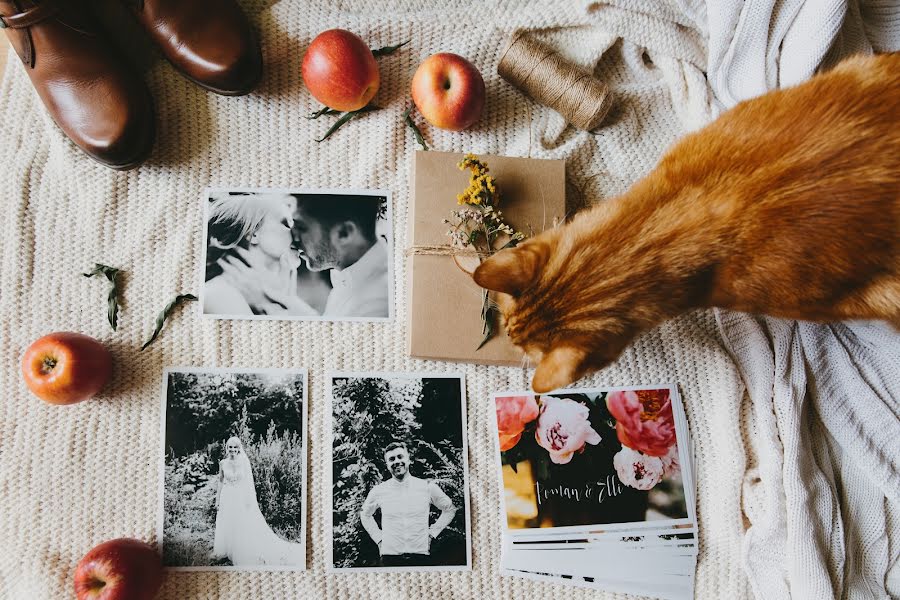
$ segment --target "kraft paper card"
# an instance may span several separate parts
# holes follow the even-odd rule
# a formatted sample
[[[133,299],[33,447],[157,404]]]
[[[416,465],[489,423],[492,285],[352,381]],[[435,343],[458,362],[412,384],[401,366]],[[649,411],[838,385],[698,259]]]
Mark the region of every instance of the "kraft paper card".
[[[522,353],[513,346],[497,319],[498,334],[478,349],[483,338],[481,314],[482,291],[467,274],[458,267],[452,256],[421,252],[416,249],[448,245],[446,218],[450,218],[452,211],[458,209],[457,197],[468,185],[469,173],[456,167],[465,154],[428,151],[416,151],[412,164],[409,267],[410,277],[410,312],[409,345],[410,355],[416,358],[470,362],[494,365],[522,365]],[[478,154],[479,159],[487,163],[501,190],[500,210],[507,224],[530,237],[563,222],[565,215],[565,161],[517,158]]]

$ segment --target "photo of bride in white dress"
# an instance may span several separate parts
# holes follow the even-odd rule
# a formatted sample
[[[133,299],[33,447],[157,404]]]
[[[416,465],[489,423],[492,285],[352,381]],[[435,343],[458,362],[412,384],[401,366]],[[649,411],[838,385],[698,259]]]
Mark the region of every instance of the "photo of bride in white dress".
[[[164,475],[158,534],[164,566],[175,570],[240,571],[301,571],[306,567],[306,410],[307,378],[305,369],[216,369],[186,368],[166,370],[163,377],[163,438],[161,468]]]
[[[230,437],[226,443],[226,458],[219,462],[219,478],[220,486],[216,503],[217,511],[212,559],[227,558],[235,567],[246,566],[296,566],[304,563],[305,551],[302,544],[287,542],[272,531],[261,512],[257,500],[251,465],[238,437]]]

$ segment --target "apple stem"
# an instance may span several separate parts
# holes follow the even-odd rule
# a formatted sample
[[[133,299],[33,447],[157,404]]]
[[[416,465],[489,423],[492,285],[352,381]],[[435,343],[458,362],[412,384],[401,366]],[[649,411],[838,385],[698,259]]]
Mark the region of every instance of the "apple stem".
[[[41,369],[42,374],[48,374],[54,369],[57,364],[57,360],[52,357],[46,357],[42,360]]]
[[[91,579],[90,585],[90,589],[97,590],[101,589],[106,586],[106,582],[96,577]]]

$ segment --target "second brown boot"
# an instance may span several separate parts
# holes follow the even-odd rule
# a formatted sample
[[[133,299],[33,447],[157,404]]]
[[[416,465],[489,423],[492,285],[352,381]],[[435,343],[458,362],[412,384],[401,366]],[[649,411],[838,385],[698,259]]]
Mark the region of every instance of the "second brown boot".
[[[20,58],[37,92],[51,116],[71,140],[95,160],[116,169],[127,169],[139,165],[150,152],[154,137],[154,119],[150,94],[140,77],[115,57],[117,53],[98,31],[89,18],[81,0],[0,0],[0,24]]]
[[[242,95],[250,92],[258,82],[262,73],[262,54],[252,27],[235,0],[126,0],[133,8],[138,18],[169,62],[195,83],[214,92],[225,95]]]

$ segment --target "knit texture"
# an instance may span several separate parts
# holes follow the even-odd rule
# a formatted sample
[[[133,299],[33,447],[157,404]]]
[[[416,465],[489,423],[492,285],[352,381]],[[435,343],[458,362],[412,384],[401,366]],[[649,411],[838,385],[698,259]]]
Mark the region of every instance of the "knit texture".
[[[750,526],[745,537],[744,561],[756,598],[787,598],[816,600],[821,598],[886,599],[900,596],[897,577],[900,560],[900,520],[900,335],[883,324],[856,323],[825,325],[803,323],[718,311],[717,316],[723,335],[746,382],[752,408],[750,427],[756,434],[749,450],[743,504]]]
[[[267,70],[259,91],[245,98],[224,98],[201,91],[161,60],[150,61],[145,76],[156,101],[158,140],[150,161],[135,172],[117,173],[88,161],[52,123],[13,54],[0,87],[0,182],[3,188],[0,277],[0,533],[8,549],[0,554],[0,599],[71,598],[73,566],[90,547],[112,537],[131,536],[155,542],[160,498],[160,383],[164,366],[308,367],[310,378],[307,573],[175,573],[168,575],[161,598],[535,598],[562,593],[574,599],[623,597],[498,576],[501,526],[489,397],[494,390],[526,388],[531,371],[413,360],[407,357],[406,248],[409,200],[408,173],[416,142],[400,118],[409,103],[409,84],[418,62],[440,50],[469,57],[484,75],[488,95],[484,118],[470,131],[455,133],[424,126],[428,143],[438,150],[567,159],[569,210],[615,196],[652,168],[663,150],[680,134],[711,119],[717,109],[703,75],[706,65],[705,9],[699,4],[657,0],[618,6],[572,1],[354,0],[246,0],[244,7],[262,35]],[[325,513],[328,433],[325,428],[325,369],[465,372],[467,382],[473,571],[464,573],[326,575]],[[177,311],[153,346],[139,353],[158,311],[177,293],[197,292],[201,281],[202,221],[200,191],[207,186],[387,188],[393,192],[396,321],[389,324],[201,320],[196,304]],[[700,544],[697,598],[744,598],[751,594],[740,559],[744,529],[741,499],[751,421],[740,378],[721,342],[712,313],[698,312],[676,319],[644,335],[614,365],[582,382],[585,386],[678,382],[694,439]],[[524,28],[606,80],[615,96],[615,106],[596,136],[568,127],[559,115],[530,101],[496,75],[496,62],[509,33]],[[354,30],[374,48],[412,39],[399,53],[379,59],[382,85],[375,103],[385,108],[354,120],[323,144],[315,144],[330,123],[303,118],[317,107],[299,77],[302,54],[314,35],[332,26]],[[113,382],[97,400],[69,407],[48,406],[28,394],[17,369],[22,350],[39,335],[59,330],[82,331],[109,344],[116,360]],[[105,283],[80,276],[97,261],[126,270],[119,332],[106,325]]]

